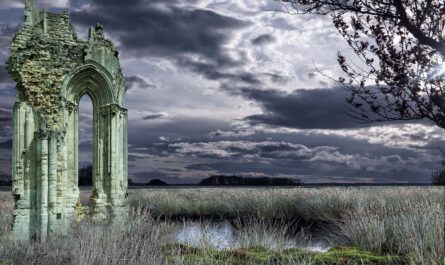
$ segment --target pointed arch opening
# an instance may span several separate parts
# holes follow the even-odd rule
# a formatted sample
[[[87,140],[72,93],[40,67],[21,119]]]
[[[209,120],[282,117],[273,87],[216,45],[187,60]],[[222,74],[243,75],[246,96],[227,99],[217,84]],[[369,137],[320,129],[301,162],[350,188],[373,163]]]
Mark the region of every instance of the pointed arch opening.
[[[61,96],[69,102],[77,104],[86,93],[91,99],[95,108],[110,104],[115,104],[112,87],[112,77],[106,69],[94,62],[91,62],[78,68],[65,79],[63,87],[62,86]]]
[[[70,202],[78,211],[93,214],[94,218],[105,220],[110,214],[114,215],[118,212],[125,211],[127,202],[127,112],[120,104],[121,100],[115,100],[113,90],[113,83],[107,70],[91,62],[79,68],[67,77],[62,88],[61,95],[65,100],[66,140],[67,150],[74,150],[67,157],[69,183],[71,183],[72,196]],[[79,129],[82,124],[82,110],[84,98],[90,98],[92,106],[92,124],[91,128],[92,142],[92,168],[83,168],[81,164],[82,147],[81,143],[86,140]],[[91,194],[85,194],[83,186],[79,188],[80,174],[92,174],[92,189]]]
[[[88,206],[92,194],[93,180],[93,128],[94,124],[93,105],[91,98],[88,94],[84,94],[79,101],[79,115],[78,119],[79,121],[78,131],[79,139],[78,146],[79,150],[78,169],[78,183],[80,191],[80,204],[83,206]]]

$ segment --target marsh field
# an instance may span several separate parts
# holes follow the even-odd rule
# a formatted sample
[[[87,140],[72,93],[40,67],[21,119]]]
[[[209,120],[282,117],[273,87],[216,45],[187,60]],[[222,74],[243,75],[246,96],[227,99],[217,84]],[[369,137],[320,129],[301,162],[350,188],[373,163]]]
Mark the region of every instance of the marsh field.
[[[119,227],[92,223],[87,218],[76,224],[64,235],[54,236],[44,242],[18,242],[7,238],[12,222],[13,199],[9,192],[0,192],[0,264],[154,264],[323,264],[422,264],[426,265],[445,264],[444,235],[444,187],[334,187],[312,188],[297,187],[293,188],[176,188],[142,189],[130,190],[131,217],[127,225]],[[84,192],[82,201],[89,196]]]

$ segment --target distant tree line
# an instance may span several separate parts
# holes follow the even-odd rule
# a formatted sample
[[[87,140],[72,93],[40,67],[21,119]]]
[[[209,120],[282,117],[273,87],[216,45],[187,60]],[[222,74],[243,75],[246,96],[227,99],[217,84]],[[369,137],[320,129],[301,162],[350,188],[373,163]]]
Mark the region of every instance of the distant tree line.
[[[12,180],[7,180],[1,179],[0,182],[0,186],[12,186]]]
[[[214,175],[200,181],[199,184],[201,186],[295,186],[301,184],[300,180],[293,179],[287,178],[281,178],[259,177],[242,177],[234,175],[229,176],[223,175]]]
[[[445,185],[445,161],[443,161],[442,164],[442,168],[438,170],[433,172],[432,175],[432,181],[433,185]]]
[[[202,186],[296,186],[303,185],[298,179],[284,178],[258,177],[243,177],[235,175],[213,175],[200,181],[197,185]],[[92,174],[93,170],[92,165],[79,169],[79,186],[92,186]],[[134,182],[130,177],[128,180],[128,186],[166,186],[170,184],[160,179],[153,179],[147,182]],[[432,185],[445,185],[445,160],[442,163],[442,168],[432,173]],[[12,184],[11,180],[0,180],[0,186],[11,186]],[[344,185],[346,184],[332,183],[317,183],[316,185]],[[349,183],[348,185],[354,186],[355,185],[364,185],[359,183],[355,184]],[[311,186],[310,182],[305,184],[306,185]],[[395,183],[391,185],[401,185]],[[187,185],[186,183],[181,185]]]
[[[128,185],[131,186],[167,186],[168,184],[166,182],[159,179],[155,179],[151,180],[150,181],[145,183],[135,182],[130,178],[128,180]]]
[[[79,170],[78,177],[79,178],[78,180],[79,186],[92,186],[93,184],[92,179],[93,173],[93,169],[92,165],[87,165],[89,166],[84,167]]]
[[[301,184],[300,180],[285,178],[256,177],[244,177],[233,175],[213,175],[202,180],[197,184],[179,184],[177,185],[202,186],[296,186]],[[146,183],[138,183],[129,178],[128,181],[128,186],[165,186],[170,185],[163,180],[157,179],[153,179]]]

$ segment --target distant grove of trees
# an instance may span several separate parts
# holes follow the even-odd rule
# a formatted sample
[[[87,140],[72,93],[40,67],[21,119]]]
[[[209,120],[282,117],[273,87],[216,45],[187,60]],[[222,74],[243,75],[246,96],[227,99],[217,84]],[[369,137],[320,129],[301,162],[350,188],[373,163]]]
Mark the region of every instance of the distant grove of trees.
[[[442,168],[438,170],[433,172],[432,177],[432,181],[433,185],[445,185],[445,161],[443,161],[442,164]]]
[[[79,180],[78,179],[79,186],[92,186],[93,182],[92,183],[93,169],[92,165],[90,165],[80,169],[78,174]]]
[[[130,178],[128,180],[128,185],[131,186],[167,186],[168,184],[166,182],[159,179],[155,179],[148,181],[150,182],[145,183],[135,182]]]
[[[213,175],[202,180],[196,185],[201,186],[295,186],[301,184],[300,180],[287,178],[281,178],[259,177],[242,177],[234,175]],[[146,183],[138,183],[134,182],[130,177],[128,181],[128,186],[163,186],[170,185],[165,182],[159,179],[153,179]],[[193,185],[191,184],[178,184],[181,185]]]
[[[12,181],[10,180],[5,180],[1,179],[0,182],[0,186],[12,186]]]
[[[244,177],[233,175],[213,175],[202,180],[197,184],[200,186],[295,186],[302,185],[301,181],[297,179],[283,178],[257,177]],[[79,170],[79,186],[92,186],[92,166],[90,165]],[[442,168],[432,173],[432,185],[445,185],[445,160],[442,163]],[[145,183],[136,183],[130,177],[128,180],[128,186],[166,186],[170,184],[160,179],[153,179]],[[4,181],[0,180],[0,186],[10,186],[12,181]],[[330,183],[333,185],[337,183]]]
[[[293,179],[287,178],[281,178],[259,177],[242,177],[233,175],[231,176],[219,175],[215,175],[204,179],[199,182],[199,186],[290,186],[301,185],[300,180]]]

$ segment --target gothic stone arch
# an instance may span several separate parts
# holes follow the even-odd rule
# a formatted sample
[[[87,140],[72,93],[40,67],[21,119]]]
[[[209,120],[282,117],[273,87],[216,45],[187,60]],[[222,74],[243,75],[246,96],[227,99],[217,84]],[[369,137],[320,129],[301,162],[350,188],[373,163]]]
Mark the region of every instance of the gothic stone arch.
[[[11,56],[7,63],[8,71],[17,84],[17,100],[14,106],[13,163],[13,193],[15,201],[13,231],[16,238],[30,238],[35,237],[44,239],[53,232],[63,232],[74,221],[89,213],[95,220],[120,222],[128,216],[127,188],[127,111],[123,106],[123,100],[127,87],[122,74],[117,51],[111,42],[104,37],[102,25],[90,28],[88,41],[80,40],[73,29],[68,13],[58,14],[38,9],[33,0],[25,0],[25,24],[16,34],[11,44]],[[90,199],[90,208],[86,210],[79,202],[78,173],[78,106],[80,98],[87,93],[93,103],[93,193]]]

